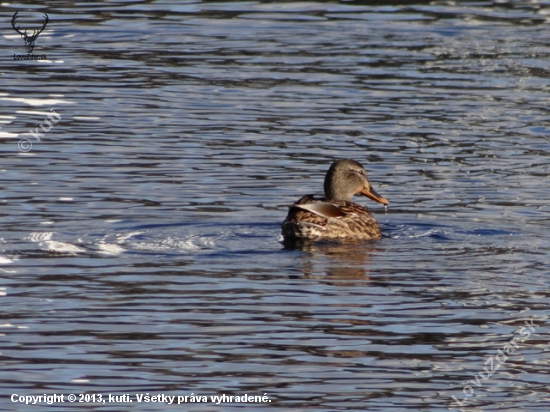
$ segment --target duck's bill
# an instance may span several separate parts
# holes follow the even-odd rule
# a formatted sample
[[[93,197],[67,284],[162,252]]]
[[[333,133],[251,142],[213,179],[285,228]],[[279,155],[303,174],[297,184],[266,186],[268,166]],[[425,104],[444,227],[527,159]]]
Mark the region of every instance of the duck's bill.
[[[385,205],[389,204],[389,201],[385,198],[380,195],[371,187],[370,188],[366,188],[361,191],[360,193],[364,195],[377,202],[381,203]]]

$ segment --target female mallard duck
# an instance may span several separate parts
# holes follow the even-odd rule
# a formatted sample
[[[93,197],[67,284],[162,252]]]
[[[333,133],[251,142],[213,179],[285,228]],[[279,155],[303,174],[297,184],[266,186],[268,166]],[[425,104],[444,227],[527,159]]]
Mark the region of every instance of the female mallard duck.
[[[334,162],[327,172],[324,183],[325,198],[318,199],[311,195],[304,196],[291,206],[288,215],[282,225],[282,233],[286,241],[291,240],[374,240],[382,237],[379,225],[368,209],[351,201],[353,195],[361,194],[387,206],[389,201],[377,193],[372,187],[361,164],[351,159],[342,159]]]

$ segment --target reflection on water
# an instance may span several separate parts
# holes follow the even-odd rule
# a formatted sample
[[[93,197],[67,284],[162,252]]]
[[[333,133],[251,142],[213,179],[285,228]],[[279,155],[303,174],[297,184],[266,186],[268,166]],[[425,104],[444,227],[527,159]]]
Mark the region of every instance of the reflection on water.
[[[322,281],[357,281],[358,285],[363,281],[369,281],[368,272],[369,260],[372,253],[382,249],[373,242],[349,242],[344,243],[338,242],[292,242],[286,241],[285,248],[291,250],[295,249],[305,252],[297,257],[298,267],[305,277],[312,278]]]
[[[462,409],[548,411],[547,332],[549,241],[549,48],[546,37],[550,8],[543,2],[452,3],[300,2],[177,2],[170,0],[47,4],[39,7],[51,17],[33,52],[48,55],[48,61],[14,61],[10,55],[23,52],[21,37],[7,26],[4,36],[0,124],[1,175],[0,294],[1,410],[41,410],[49,407],[10,402],[10,396],[64,393],[199,395],[269,395],[269,409],[327,411],[447,410],[460,407],[452,396],[464,402]],[[285,249],[279,231],[287,209],[302,193],[317,193],[332,159],[346,157],[364,163],[377,190],[393,201],[386,213],[380,205],[367,205],[381,225],[384,236],[380,241],[354,244],[315,243]],[[490,379],[474,378],[530,318],[538,326]],[[243,406],[255,411],[267,404],[185,404],[187,410],[224,411]],[[53,109],[60,120],[37,141],[31,134]],[[32,22],[34,5],[4,5],[6,23],[17,9]],[[165,411],[167,404],[135,402],[131,410]],[[128,410],[128,404],[87,404],[89,410]],[[18,149],[21,138],[33,141],[28,153]]]

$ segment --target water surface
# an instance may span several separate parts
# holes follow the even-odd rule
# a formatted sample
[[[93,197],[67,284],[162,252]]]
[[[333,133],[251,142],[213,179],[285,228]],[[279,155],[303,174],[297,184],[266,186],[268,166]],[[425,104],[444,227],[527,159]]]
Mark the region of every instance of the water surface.
[[[67,410],[158,411],[170,410],[397,411],[475,410],[548,411],[548,365],[550,150],[548,4],[543,2],[393,2],[383,6],[372,2],[180,2],[169,0],[3,5],[3,66],[0,79],[1,222],[0,249],[0,410],[13,411]],[[352,245],[316,244],[300,250],[284,250],[279,227],[287,212],[284,206],[309,193],[321,193],[324,174],[334,158],[351,157],[363,163],[376,190],[391,201],[388,211],[364,198],[356,200],[370,208],[382,226],[383,240]],[[135,402],[34,405],[10,402],[11,394],[129,394]],[[31,27],[47,12],[51,21],[37,40],[34,53],[47,54],[48,61],[13,61],[12,53],[24,54],[23,40],[7,24],[16,10]],[[270,397],[266,404],[201,402],[176,406],[136,401],[135,394],[182,396],[247,395]],[[36,130],[53,111],[61,117],[38,141],[28,130]],[[506,359],[495,357],[515,338],[523,339]],[[490,358],[500,369],[490,376],[483,370]],[[18,149],[21,138],[33,144],[27,153]]]

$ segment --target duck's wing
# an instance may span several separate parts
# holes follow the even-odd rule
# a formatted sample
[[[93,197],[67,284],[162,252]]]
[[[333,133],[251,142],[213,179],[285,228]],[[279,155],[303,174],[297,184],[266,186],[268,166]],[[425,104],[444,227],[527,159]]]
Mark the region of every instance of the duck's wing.
[[[287,217],[283,223],[282,231],[284,238],[294,238],[314,240],[325,239],[339,239],[364,240],[380,238],[380,230],[376,221],[366,208],[362,206],[349,201],[333,202],[315,198],[301,198],[296,204],[291,206]]]
[[[317,201],[312,203],[298,203],[291,206],[294,207],[311,212],[323,217],[328,218],[336,218],[341,217],[347,214],[342,210],[340,206],[331,202]]]

